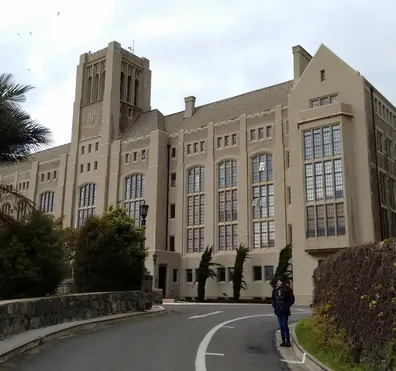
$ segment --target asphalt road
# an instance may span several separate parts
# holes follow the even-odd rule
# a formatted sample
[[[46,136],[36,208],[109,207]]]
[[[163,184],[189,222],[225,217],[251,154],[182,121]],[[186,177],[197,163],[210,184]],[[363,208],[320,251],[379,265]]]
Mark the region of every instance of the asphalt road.
[[[273,334],[277,326],[276,319],[272,314],[272,307],[267,305],[164,305],[170,314],[143,319],[99,330],[73,335],[41,348],[27,353],[0,367],[0,371],[151,371],[276,371],[287,370],[285,363],[281,362],[273,341]],[[307,308],[294,308],[292,320],[297,320],[308,315],[302,311]]]

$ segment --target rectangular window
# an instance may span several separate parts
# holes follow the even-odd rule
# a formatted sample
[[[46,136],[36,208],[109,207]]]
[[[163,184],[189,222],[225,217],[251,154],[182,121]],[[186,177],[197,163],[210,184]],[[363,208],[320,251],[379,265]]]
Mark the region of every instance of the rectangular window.
[[[91,169],[91,163],[87,163],[87,171],[89,172]]]
[[[92,144],[89,144],[88,147],[88,153],[91,153],[92,149]]]
[[[173,219],[175,218],[175,204],[170,204],[170,218]]]
[[[290,151],[286,150],[288,151],[285,151],[285,158],[286,164],[286,168],[290,168]]]
[[[173,147],[171,149],[171,158],[175,158],[176,156],[176,149],[177,148]]]
[[[289,185],[287,188],[287,199],[288,205],[291,205],[291,196],[292,198],[291,192],[291,188]]]
[[[196,143],[198,142],[194,143],[194,153],[197,153],[198,151],[198,143]]]
[[[321,70],[320,73],[320,77],[322,82],[325,81],[326,76],[325,75],[325,70]]]
[[[234,267],[229,267],[228,270],[228,281],[232,281],[232,276],[234,271]]]
[[[141,160],[145,160],[146,158],[146,151],[144,148],[141,152]]]
[[[226,280],[226,269],[223,267],[221,267],[217,269],[217,274],[219,283],[220,282],[225,282]]]
[[[264,266],[265,281],[271,281],[273,279],[274,275],[274,266]]]
[[[44,173],[42,173],[41,176],[41,182],[44,182]]]
[[[85,151],[85,146],[82,146],[81,149],[81,155],[83,155]]]
[[[57,178],[57,171],[55,171],[57,170],[53,171],[53,180],[56,180]]]
[[[222,146],[222,137],[218,137],[217,140],[217,148],[223,147]]]
[[[254,129],[252,130],[250,130],[250,140],[253,141],[256,139],[256,130]]]
[[[171,177],[170,184],[171,187],[176,187],[176,173],[171,173]]]
[[[253,266],[253,281],[262,281],[262,267],[260,266]]]
[[[137,160],[137,154],[136,150],[133,154],[133,162],[136,162]]]
[[[313,100],[311,102],[312,108],[315,108],[320,106],[320,100],[318,99]]]
[[[311,206],[307,207],[307,236],[308,238],[317,236],[316,235],[315,220],[315,210],[314,206]]]
[[[99,142],[96,142],[95,145],[95,151],[97,152],[99,148]]]
[[[173,283],[176,284],[178,283],[178,271],[177,269],[173,269]]]
[[[192,150],[192,148],[191,144],[188,144],[187,147],[187,154],[191,154]]]
[[[272,126],[267,126],[266,129],[266,137],[269,138],[272,136]]]
[[[264,128],[262,127],[258,129],[258,135],[259,139],[263,139],[264,137]]]
[[[229,146],[230,144],[230,138],[227,134],[227,137],[226,135],[224,139],[225,141],[225,146]]]
[[[80,166],[80,173],[83,173],[84,167],[82,163]]]
[[[201,141],[200,144],[200,151],[203,152],[205,151],[205,141]]]
[[[237,141],[237,134],[232,134],[232,145],[236,145]]]
[[[50,181],[51,179],[51,173],[49,172],[47,172],[47,181]]]
[[[98,168],[98,161],[95,161],[94,164],[94,170],[97,170]]]
[[[126,153],[125,156],[125,163],[129,163],[130,158],[130,154],[128,153]]]
[[[186,269],[186,281],[187,283],[191,283],[193,280],[193,273],[192,269]]]
[[[170,236],[169,239],[169,251],[174,252],[175,250],[175,236]]]

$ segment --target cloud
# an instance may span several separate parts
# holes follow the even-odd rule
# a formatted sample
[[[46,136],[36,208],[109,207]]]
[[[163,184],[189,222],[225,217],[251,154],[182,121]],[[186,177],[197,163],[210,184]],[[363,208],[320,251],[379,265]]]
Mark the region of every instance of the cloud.
[[[167,114],[182,110],[185,96],[192,95],[197,96],[197,104],[203,104],[290,79],[293,73],[291,47],[299,43],[313,54],[323,42],[349,64],[363,74],[392,101],[396,102],[394,65],[396,53],[392,47],[396,41],[396,25],[393,19],[396,12],[396,4],[391,0],[378,0],[374,3],[357,0],[323,2],[312,0],[298,1],[292,0],[226,0],[190,2],[183,0],[117,0],[103,4],[95,0],[35,0],[21,0],[2,4],[2,10],[6,15],[0,25],[0,45],[2,52],[0,60],[0,72],[12,72],[18,81],[36,86],[35,90],[29,94],[25,108],[41,123],[51,128],[56,144],[68,143],[71,134],[76,68],[81,54],[89,50],[95,51],[104,47],[111,41],[117,40],[125,47],[131,46],[135,39],[135,54],[150,58],[152,73],[152,106]]]

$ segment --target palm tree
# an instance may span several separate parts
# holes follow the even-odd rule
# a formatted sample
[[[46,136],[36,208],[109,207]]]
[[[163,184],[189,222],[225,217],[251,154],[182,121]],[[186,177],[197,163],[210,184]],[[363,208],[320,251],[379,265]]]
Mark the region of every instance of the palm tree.
[[[198,283],[198,287],[197,292],[198,301],[203,302],[205,299],[205,290],[206,282],[208,278],[217,278],[217,275],[212,267],[217,266],[221,266],[221,264],[216,263],[212,261],[213,255],[213,246],[207,246],[203,253],[199,267],[197,271],[197,275],[196,279],[194,283]]]
[[[243,269],[245,261],[250,258],[249,253],[249,248],[241,244],[236,250],[236,256],[233,271],[231,275],[231,279],[233,283],[233,297],[235,302],[239,301],[241,289],[247,290],[247,285],[244,279],[243,273]]]
[[[20,104],[25,102],[26,98],[25,94],[34,88],[29,85],[22,85],[15,82],[12,75],[4,73],[0,75],[0,167],[3,167],[16,164],[26,160],[31,153],[46,148],[51,142],[51,133],[49,129],[42,126],[32,119],[29,114],[22,109]],[[0,184],[0,196],[9,198],[13,205],[20,205],[17,207],[25,207],[31,210],[34,208],[34,203],[10,188],[3,184]],[[11,216],[2,210],[0,211],[0,223],[8,223],[14,220]]]

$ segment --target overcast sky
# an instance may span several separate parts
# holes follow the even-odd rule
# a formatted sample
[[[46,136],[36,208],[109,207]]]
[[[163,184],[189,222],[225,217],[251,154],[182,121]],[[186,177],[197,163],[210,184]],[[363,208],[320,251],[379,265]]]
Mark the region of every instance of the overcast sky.
[[[42,124],[51,128],[55,145],[70,142],[75,84],[75,74],[80,54],[101,49],[114,39],[127,49],[135,38],[135,54],[150,59],[152,72],[152,106],[165,114],[183,110],[185,96],[194,95],[200,105],[291,79],[293,71],[291,46],[299,44],[313,55],[322,42],[354,68],[358,70],[390,100],[396,104],[396,3],[392,0],[219,0],[115,0],[111,1],[91,0],[3,0],[1,6],[2,14],[0,28],[0,73],[7,72],[14,74],[19,83],[35,85],[36,89],[29,94],[25,109]]]

